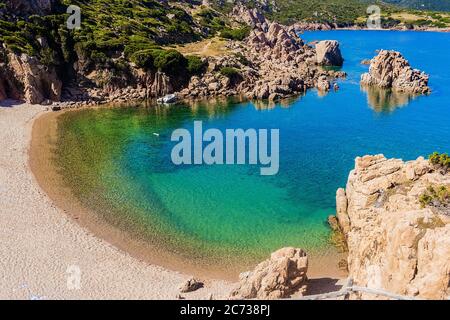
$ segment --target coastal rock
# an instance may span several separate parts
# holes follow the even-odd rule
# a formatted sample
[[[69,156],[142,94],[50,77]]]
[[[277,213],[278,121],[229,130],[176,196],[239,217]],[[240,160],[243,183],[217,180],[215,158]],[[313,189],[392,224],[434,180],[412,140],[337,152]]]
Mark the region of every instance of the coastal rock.
[[[203,288],[204,284],[204,283],[199,280],[195,278],[190,278],[180,286],[180,292],[183,293],[187,293],[195,291],[201,288]]]
[[[317,64],[325,66],[342,66],[344,61],[340,49],[339,42],[332,40],[327,40],[325,41],[321,41],[316,44],[317,60]]]
[[[271,258],[259,264],[254,271],[241,274],[239,285],[231,294],[231,298],[236,299],[275,299],[286,298],[302,287],[305,283],[307,279],[308,259],[306,253],[301,249],[289,248],[285,248],[277,251],[271,255]]]
[[[448,288],[450,277],[450,233],[449,217],[432,207],[423,208],[419,201],[420,195],[431,185],[443,185],[450,186],[450,174],[442,174],[434,170],[430,164],[422,157],[414,161],[404,162],[398,159],[387,159],[382,155],[360,157],[355,160],[355,169],[350,173],[346,190],[341,189],[336,193],[338,221],[346,236],[349,253],[348,260],[349,275],[356,285],[385,290],[393,293],[430,299],[445,299],[450,293]],[[362,299],[384,299],[384,297],[365,294],[356,294],[351,298]]]
[[[345,190],[346,189],[340,188],[337,190],[336,197],[336,204],[337,210],[336,217],[340,226],[341,226],[343,232],[346,234],[350,231],[350,223],[349,218],[347,214],[348,201]]]
[[[39,104],[47,100],[55,101],[59,101],[61,97],[62,83],[59,79],[54,69],[40,64],[38,60],[25,54],[17,55],[12,53],[8,55],[9,64],[8,65],[17,80],[23,86],[23,98],[28,103],[35,104]]]
[[[277,100],[305,92],[308,88],[319,87],[321,92],[328,92],[331,87],[330,79],[342,77],[344,73],[331,70],[322,70],[317,67],[316,49],[305,44],[298,34],[295,26],[285,26],[278,23],[260,19],[255,16],[254,10],[240,9],[245,21],[255,21],[251,24],[253,28],[243,47],[237,50],[250,63],[243,67],[239,66],[240,70],[246,70],[242,73],[242,81],[236,89],[250,99],[262,99]],[[336,55],[340,55],[339,46],[337,41],[331,49],[330,57],[336,60]]]
[[[371,60],[369,73],[364,73],[361,77],[361,84],[367,86],[377,86],[383,89],[392,89],[399,92],[414,94],[426,94],[432,92],[428,85],[429,76],[423,72],[412,68],[407,60],[403,57],[401,53],[395,51],[381,50],[375,58]]]
[[[317,86],[318,90],[324,92],[328,92],[330,90],[331,86],[330,82],[325,76],[321,76],[318,80]]]

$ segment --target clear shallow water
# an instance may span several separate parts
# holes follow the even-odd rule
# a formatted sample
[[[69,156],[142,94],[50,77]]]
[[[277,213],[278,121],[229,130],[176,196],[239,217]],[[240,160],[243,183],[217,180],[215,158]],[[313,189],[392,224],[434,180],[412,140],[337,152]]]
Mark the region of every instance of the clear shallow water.
[[[435,33],[340,31],[307,33],[301,37],[309,41],[327,39],[339,40],[346,60],[343,70],[349,74],[348,79],[340,82],[341,90],[323,97],[312,91],[302,97],[272,108],[257,108],[251,103],[220,102],[187,106],[147,108],[143,106],[124,108],[85,110],[63,114],[59,120],[59,136],[55,160],[66,182],[85,206],[91,208],[107,221],[129,232],[135,237],[154,243],[175,254],[213,263],[237,263],[264,258],[272,251],[284,246],[299,246],[315,253],[329,248],[329,230],[325,223],[327,216],[335,212],[335,190],[345,185],[348,174],[354,165],[354,158],[361,155],[383,153],[389,157],[398,157],[407,160],[436,151],[450,151],[450,65],[446,63],[450,52],[450,34]],[[243,166],[173,166],[170,159],[171,148],[170,135],[175,128],[193,129],[193,120],[203,120],[204,128],[253,128],[280,128],[280,173],[274,177],[259,176],[259,167]],[[360,89],[359,76],[369,68],[360,64],[360,60],[373,58],[376,49],[393,49],[401,51],[412,65],[429,73],[433,92],[431,96],[414,98],[375,91],[366,92]]]

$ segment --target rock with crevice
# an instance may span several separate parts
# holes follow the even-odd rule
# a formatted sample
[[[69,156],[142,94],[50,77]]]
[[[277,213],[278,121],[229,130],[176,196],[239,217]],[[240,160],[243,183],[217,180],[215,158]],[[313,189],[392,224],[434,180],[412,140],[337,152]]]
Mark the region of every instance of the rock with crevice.
[[[34,104],[39,104],[47,100],[54,101],[61,101],[62,83],[53,67],[42,65],[35,57],[31,57],[23,53],[24,54],[19,55],[11,53],[8,56],[8,66],[15,78],[23,87],[23,98],[27,103]]]
[[[434,170],[427,160],[421,157],[416,160],[407,162],[397,159],[387,159],[382,155],[359,157],[355,162],[355,169],[350,173],[346,189],[340,189],[337,193],[337,219],[345,234],[349,251],[348,262],[349,275],[354,281],[356,285],[388,291],[397,294],[432,299],[444,299],[450,294],[448,286],[450,279],[450,217],[432,207],[423,208],[419,200],[420,195],[431,185],[443,185],[450,186],[450,174],[442,174]],[[384,297],[365,294],[355,294],[352,298],[363,299],[384,299]]]
[[[302,287],[306,285],[308,265],[308,258],[306,252],[301,249],[291,248],[283,248],[273,253],[269,259],[261,263],[251,272],[247,272],[240,275],[240,280],[237,288],[231,294],[231,298],[236,299],[277,299],[289,297],[292,293],[297,293]]]

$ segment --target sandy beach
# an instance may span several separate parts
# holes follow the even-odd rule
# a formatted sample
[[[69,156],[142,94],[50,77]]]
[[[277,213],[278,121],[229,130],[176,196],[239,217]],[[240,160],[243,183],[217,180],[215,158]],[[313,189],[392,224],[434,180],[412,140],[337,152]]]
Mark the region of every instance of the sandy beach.
[[[0,235],[1,286],[0,299],[176,299],[179,294],[179,286],[193,275],[205,281],[205,287],[193,293],[181,295],[188,299],[226,298],[233,287],[239,273],[246,270],[234,270],[226,275],[221,271],[211,272],[214,268],[205,268],[194,261],[187,262],[141,243],[129,239],[126,234],[102,223],[67,196],[67,190],[63,190],[50,166],[48,157],[49,145],[46,135],[54,129],[56,113],[48,112],[44,106],[21,104],[14,105],[10,100],[5,106],[0,108],[0,149],[4,151],[0,155],[0,216],[2,228]],[[325,256],[311,261],[308,273],[310,279],[308,290],[310,294],[332,291],[341,285],[346,274],[338,269],[335,256]],[[71,284],[77,272],[81,273],[79,290]]]
[[[0,114],[0,197],[0,223],[2,227],[0,233],[0,299],[175,299],[179,293],[179,287],[189,276],[140,261],[106,242],[93,236],[58,208],[40,188],[31,172],[28,161],[28,153],[34,120],[45,112],[46,106],[16,105],[12,107],[0,107]],[[231,290],[232,284],[222,281],[207,281],[204,289],[183,296],[194,299],[205,299],[212,295],[219,298],[225,295]],[[81,273],[79,289],[70,284],[78,269]]]

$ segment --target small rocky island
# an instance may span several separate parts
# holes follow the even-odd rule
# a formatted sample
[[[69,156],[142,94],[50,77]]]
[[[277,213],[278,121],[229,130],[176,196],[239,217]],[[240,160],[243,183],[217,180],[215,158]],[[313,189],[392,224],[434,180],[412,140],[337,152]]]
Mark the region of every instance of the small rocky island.
[[[429,77],[427,74],[411,67],[409,63],[400,52],[384,50],[381,50],[375,58],[371,60],[369,73],[364,73],[361,77],[361,84],[364,86],[376,86],[382,89],[391,89],[395,91],[410,94],[427,94],[431,92],[431,90],[428,85]]]

